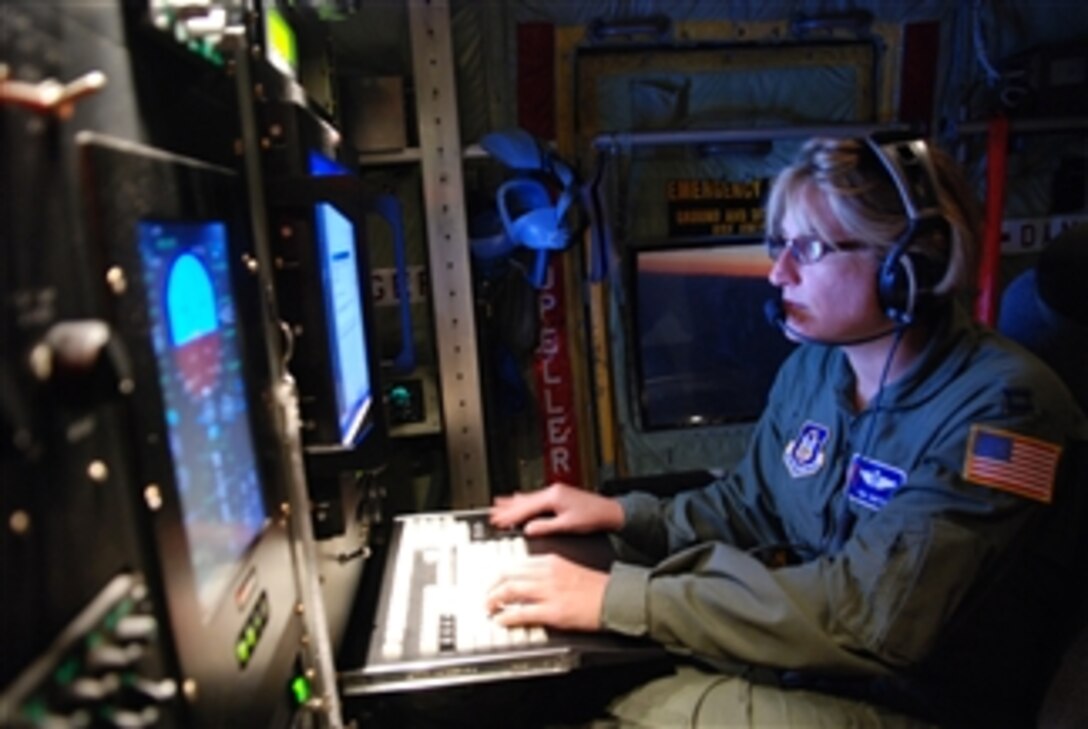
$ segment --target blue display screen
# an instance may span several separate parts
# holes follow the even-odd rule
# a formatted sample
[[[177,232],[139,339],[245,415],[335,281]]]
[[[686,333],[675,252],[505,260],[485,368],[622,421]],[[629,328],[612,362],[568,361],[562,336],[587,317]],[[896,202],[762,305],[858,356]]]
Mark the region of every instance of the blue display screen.
[[[221,222],[169,222],[145,221],[138,223],[139,253],[146,292],[151,336],[163,401],[166,431],[199,601],[206,615],[212,611],[233,578],[240,559],[265,524],[266,512],[255,454],[242,369],[241,346],[230,276],[226,225]]]
[[[316,226],[327,327],[336,396],[339,433],[342,446],[352,446],[359,436],[359,430],[371,405],[372,389],[358,260],[354,224],[331,203],[318,203],[315,207]],[[347,170],[334,161],[312,151],[309,156],[310,173],[314,176],[348,174]]]
[[[309,173],[315,177],[351,174],[348,170],[338,162],[316,151],[310,151],[307,158],[308,162]]]
[[[371,385],[355,244],[354,226],[331,204],[319,203],[316,210],[319,250],[328,334],[331,350],[341,444],[351,445],[370,405]]]

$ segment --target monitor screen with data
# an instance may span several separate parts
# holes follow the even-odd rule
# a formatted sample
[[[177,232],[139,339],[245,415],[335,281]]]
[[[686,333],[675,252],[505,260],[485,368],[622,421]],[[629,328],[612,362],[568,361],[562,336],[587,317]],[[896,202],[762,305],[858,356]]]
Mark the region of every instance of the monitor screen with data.
[[[240,561],[267,519],[242,375],[241,347],[230,277],[226,226],[220,221],[142,221],[138,224],[139,257],[147,298],[151,340],[158,369],[166,429],[198,598],[205,613],[212,611],[238,571]]]

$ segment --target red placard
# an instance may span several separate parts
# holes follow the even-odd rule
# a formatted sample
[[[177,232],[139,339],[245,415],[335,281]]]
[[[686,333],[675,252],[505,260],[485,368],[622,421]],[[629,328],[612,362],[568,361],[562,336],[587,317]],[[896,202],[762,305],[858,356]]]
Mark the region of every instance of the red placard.
[[[564,262],[561,256],[552,256],[546,281],[538,296],[540,339],[535,358],[535,369],[542,438],[543,469],[546,483],[559,481],[574,485],[582,485],[577,415],[573,377],[567,333],[568,328],[564,284]]]

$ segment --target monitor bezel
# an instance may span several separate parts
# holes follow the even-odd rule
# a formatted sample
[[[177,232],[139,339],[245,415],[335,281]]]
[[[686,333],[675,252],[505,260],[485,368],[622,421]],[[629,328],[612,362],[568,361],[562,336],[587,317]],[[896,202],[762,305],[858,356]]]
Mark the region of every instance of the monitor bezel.
[[[286,696],[268,690],[272,683],[286,683],[295,670],[302,627],[292,609],[299,599],[294,572],[292,538],[281,505],[288,503],[284,475],[286,468],[275,412],[270,364],[261,334],[264,310],[258,278],[242,264],[255,256],[247,196],[241,177],[232,170],[105,135],[84,132],[77,136],[92,266],[99,274],[103,315],[123,343],[132,371],[123,408],[131,435],[131,458],[121,466],[132,473],[150,550],[149,582],[163,601],[171,628],[165,635],[184,675],[202,688],[187,708],[194,722],[278,722],[292,710]],[[139,259],[137,223],[150,220],[216,220],[225,223],[237,320],[239,353],[255,459],[260,478],[265,514],[264,526],[234,564],[230,580],[210,611],[200,602],[167,433],[166,418]],[[270,609],[264,619],[262,637],[245,666],[240,665],[234,648],[263,596]]]
[[[340,467],[363,466],[378,460],[383,422],[380,379],[380,362],[370,286],[370,267],[366,236],[366,197],[360,179],[335,157],[334,147],[325,124],[297,109],[280,116],[292,119],[288,136],[296,141],[277,151],[268,188],[273,245],[278,262],[276,285],[279,310],[292,332],[292,356],[287,365],[297,381],[302,422],[301,435],[306,452],[333,470]],[[369,403],[348,438],[341,437],[326,297],[322,289],[322,265],[319,254],[318,205],[330,204],[352,224],[355,238],[355,258],[370,387]],[[327,167],[315,170],[315,154]]]

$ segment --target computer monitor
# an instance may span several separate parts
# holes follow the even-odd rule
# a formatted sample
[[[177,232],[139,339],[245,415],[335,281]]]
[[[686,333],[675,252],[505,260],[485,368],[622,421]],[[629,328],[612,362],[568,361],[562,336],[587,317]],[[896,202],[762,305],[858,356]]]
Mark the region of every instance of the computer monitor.
[[[290,230],[290,235],[276,238],[277,257],[286,263],[278,271],[277,287],[281,311],[295,332],[294,355],[289,363],[298,383],[303,421],[303,441],[311,453],[354,451],[359,448],[377,423],[375,378],[376,364],[368,287],[368,263],[361,230],[361,209],[344,204],[352,195],[320,185],[323,179],[334,185],[339,180],[351,179],[350,172],[333,159],[317,151],[308,152],[306,176],[298,178],[290,200],[272,200],[276,231]]]
[[[287,502],[286,462],[271,403],[273,384],[260,282],[241,262],[256,257],[247,198],[241,178],[235,171],[99,134],[80,133],[79,142],[94,278],[104,282],[102,316],[111,323],[131,362],[132,392],[123,402],[131,429],[129,462],[118,466],[133,477],[145,521],[152,597],[163,601],[169,628],[161,632],[178,661],[179,676],[200,689],[185,698],[191,726],[286,726],[295,710],[288,688],[308,659],[301,649],[302,627],[293,607],[300,602],[291,533],[279,505]]]
[[[361,278],[355,224],[330,202],[318,202],[315,206],[316,232],[329,342],[329,352],[333,370],[341,444],[347,446],[356,442],[368,411],[372,406],[373,395],[367,326],[363,301],[365,294]],[[348,173],[332,161],[313,151],[310,156],[310,171],[313,176]]]
[[[766,278],[771,266],[761,241],[741,239],[704,244],[679,244],[635,250],[631,256],[630,278],[633,294],[629,350],[634,356],[639,426],[645,430],[683,428],[755,420],[761,412],[778,367],[794,346],[764,318],[764,302],[778,295]]]

